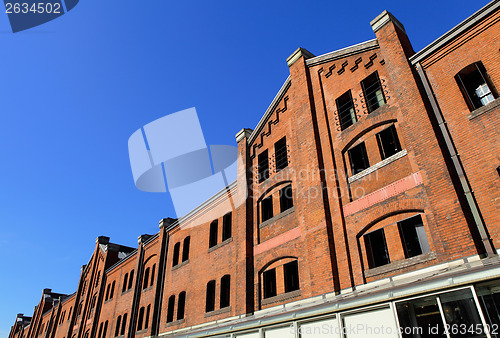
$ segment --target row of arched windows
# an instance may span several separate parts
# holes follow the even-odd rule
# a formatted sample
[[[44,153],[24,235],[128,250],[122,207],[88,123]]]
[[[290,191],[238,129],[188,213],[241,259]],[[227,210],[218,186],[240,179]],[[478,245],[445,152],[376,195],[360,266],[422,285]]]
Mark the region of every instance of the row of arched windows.
[[[97,338],[106,338],[106,336],[108,325],[108,321],[106,321],[103,323],[102,321],[99,327],[98,335]]]
[[[115,286],[115,281],[112,281],[114,282],[108,284],[107,286],[105,298],[105,301],[112,299],[113,299],[114,292]]]
[[[226,275],[221,278],[220,289],[220,309],[230,306],[230,275]],[[205,311],[210,312],[215,310],[216,290],[216,280],[212,280],[207,283],[206,298],[206,307]]]
[[[124,277],[122,288],[122,293],[132,288],[133,285],[134,271],[133,269],[130,273],[126,273]]]
[[[176,320],[180,320],[184,319],[185,313],[186,292],[184,291],[179,294],[177,306],[177,313]],[[175,299],[175,295],[171,295],[169,298],[168,302],[167,315],[167,323],[173,322],[174,321]]]
[[[128,314],[126,313],[122,316],[118,316],[115,328],[115,337],[126,334],[125,333],[127,317]]]
[[[183,243],[182,258],[182,262],[188,261],[189,257],[190,239],[190,235],[184,239]],[[180,242],[177,242],[174,246],[174,251],[173,256],[172,267],[176,267],[179,263],[180,249]]]
[[[148,329],[149,325],[149,319],[150,315],[151,305],[148,305],[147,308],[143,307],[141,307],[139,311],[137,327],[137,331]]]
[[[152,264],[154,265],[151,268],[149,267],[146,268],[144,273],[143,286],[142,285],[143,290],[153,285],[154,281],[154,279],[156,264]]]

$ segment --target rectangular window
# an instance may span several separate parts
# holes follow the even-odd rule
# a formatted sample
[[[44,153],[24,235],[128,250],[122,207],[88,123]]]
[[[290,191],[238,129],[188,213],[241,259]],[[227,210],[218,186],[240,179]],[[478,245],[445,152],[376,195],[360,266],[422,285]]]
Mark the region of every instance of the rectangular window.
[[[376,134],[378,144],[380,153],[382,160],[383,160],[397,153],[402,150],[397,134],[396,129],[394,125],[393,125]]]
[[[336,103],[338,115],[338,118],[341,130],[343,130],[354,124],[357,120],[356,118],[355,109],[350,89],[343,95],[336,99]]]
[[[284,275],[285,289],[285,293],[288,292],[294,291],[299,289],[299,278],[298,267],[298,263],[296,260],[291,262],[284,264]]]
[[[273,216],[273,205],[272,196],[270,196],[262,200],[261,204],[262,222],[267,221],[267,220],[272,218]]]
[[[362,87],[365,100],[366,107],[369,113],[384,105],[386,101],[381,84],[378,74],[378,72],[375,72],[369,76],[361,82]]]
[[[276,285],[276,270],[275,268],[264,272],[263,275],[263,284],[264,298],[268,298],[271,297],[276,296],[277,292]]]
[[[370,167],[369,163],[366,148],[364,142],[363,142],[348,150],[348,154],[350,162],[351,170],[351,174],[354,175]]]
[[[269,165],[268,152],[266,149],[265,151],[258,155],[258,163],[259,183],[260,183],[264,181],[269,178]]]
[[[281,212],[283,212],[293,207],[293,196],[292,187],[293,186],[289,185],[284,188],[280,190],[280,208]]]
[[[363,236],[364,238],[367,255],[368,260],[369,268],[373,268],[381,266],[390,263],[386,242],[384,231],[383,229],[379,229]]]
[[[408,219],[398,222],[398,226],[400,235],[402,241],[405,257],[408,258],[416,256],[425,253],[430,252],[430,249],[427,238],[421,215],[417,215]]]
[[[488,104],[498,97],[497,93],[482,63],[480,62],[476,62],[462,69],[455,77],[458,84],[466,101],[470,111],[472,111]]]
[[[284,137],[275,143],[275,160],[276,172],[280,171],[288,166],[288,157],[287,150],[286,137]]]

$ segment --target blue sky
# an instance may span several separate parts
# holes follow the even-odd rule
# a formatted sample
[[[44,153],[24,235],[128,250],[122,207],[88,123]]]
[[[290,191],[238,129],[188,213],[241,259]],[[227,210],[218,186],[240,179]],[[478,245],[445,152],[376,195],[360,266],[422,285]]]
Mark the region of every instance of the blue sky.
[[[0,136],[0,262],[2,299],[0,303],[0,337],[7,337],[17,313],[32,314],[44,288],[52,288],[54,292],[71,293],[76,290],[81,266],[87,263],[99,235],[110,236],[112,242],[135,247],[140,234],[157,232],[159,219],[175,215],[168,195],[141,192],[135,188],[128,158],[127,142],[130,135],[140,127],[162,116],[195,106],[208,144],[235,144],[234,134],[244,127],[254,127],[288,75],[286,59],[299,45],[318,55],[374,38],[369,22],[385,9],[389,10],[404,24],[415,50],[419,50],[486,4],[487,0],[355,1],[173,1],[165,0],[120,1],[82,0],[70,13],[44,25],[16,34],[11,33],[4,7],[0,5],[0,113],[2,129]]]

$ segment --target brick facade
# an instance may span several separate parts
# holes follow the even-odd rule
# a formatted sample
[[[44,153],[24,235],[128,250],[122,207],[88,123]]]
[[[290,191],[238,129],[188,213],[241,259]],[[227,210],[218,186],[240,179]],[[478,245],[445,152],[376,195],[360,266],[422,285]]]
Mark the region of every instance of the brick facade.
[[[500,246],[500,122],[499,2],[495,0],[421,52],[415,53],[402,24],[386,11],[371,22],[376,39],[316,57],[301,47],[287,59],[290,75],[255,129],[243,129],[237,136],[239,159],[237,181],[181,219],[161,219],[159,234],[139,236],[137,249],[110,243],[108,237],[98,237],[92,258],[82,268],[78,289],[73,295],[56,294],[46,289],[31,318],[19,314],[8,338],[27,337],[147,337],[169,334],[182,336],[199,327],[207,327],[193,336],[210,335],[220,324],[254,316],[295,301],[310,300],[317,296],[356,297],[358,291],[378,283],[418,274],[426,269],[471,258],[490,259]],[[467,67],[478,62],[491,90],[493,101],[479,108],[470,108],[455,75],[469,76]],[[258,163],[267,159],[269,169],[266,177]]]

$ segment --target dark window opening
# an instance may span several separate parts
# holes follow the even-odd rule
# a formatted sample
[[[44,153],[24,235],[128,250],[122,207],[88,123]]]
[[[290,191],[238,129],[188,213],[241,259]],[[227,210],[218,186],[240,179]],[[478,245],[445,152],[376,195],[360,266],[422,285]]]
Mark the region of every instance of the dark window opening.
[[[477,62],[466,67],[457,74],[455,78],[461,90],[465,100],[466,101],[470,111],[472,111],[488,104],[498,97],[498,95],[482,63],[481,62]]]
[[[106,338],[108,325],[108,321],[106,321],[104,325],[103,334],[102,338]]]
[[[288,159],[287,148],[286,137],[283,137],[283,138],[276,142],[274,148],[275,146],[275,162],[276,172],[280,171],[288,166]]]
[[[280,211],[283,212],[293,207],[293,196],[292,187],[293,186],[289,185],[280,190]]]
[[[169,298],[168,302],[167,315],[167,323],[173,322],[174,316],[175,297],[175,295],[171,295]]]
[[[217,245],[218,229],[218,220],[215,220],[211,222],[210,227],[209,244],[209,248],[213,247]]]
[[[338,111],[338,118],[341,130],[344,130],[350,126],[357,122],[354,105],[350,89],[343,95],[336,99],[337,113]]]
[[[111,284],[110,282],[107,286],[106,291],[105,301],[107,301],[109,299]]]
[[[208,312],[214,311],[215,307],[215,298],[216,284],[215,280],[212,280],[207,283],[206,300],[206,307],[205,311]]]
[[[430,252],[430,249],[427,238],[421,215],[417,215],[408,219],[398,222],[398,226],[400,235],[402,241],[405,257],[408,258],[416,256],[425,253]]]
[[[133,284],[134,272],[134,270],[133,270],[130,272],[128,284],[128,289],[131,289]]]
[[[179,295],[178,303],[177,316],[177,320],[181,320],[184,319],[185,312],[185,308],[186,292],[181,292]]]
[[[232,214],[231,212],[225,215],[224,214],[223,220],[222,239],[222,241],[224,241],[232,237]]]
[[[150,282],[150,286],[153,286],[154,282],[155,270],[156,264],[153,264],[151,271]]]
[[[185,238],[183,242],[182,260],[182,262],[189,260],[190,241],[190,236],[189,236]]]
[[[98,338],[101,338],[102,337],[103,325],[104,324],[102,321],[99,327],[99,329]]]
[[[121,319],[123,318],[120,316],[118,316],[116,324],[115,333],[115,337],[120,335]]]
[[[266,149],[265,151],[258,155],[258,165],[259,183],[263,182],[264,181],[268,178],[269,178],[269,165],[268,152]]]
[[[288,292],[294,291],[299,289],[299,281],[298,264],[297,260],[284,264],[284,273],[285,289],[285,293]]]
[[[364,235],[364,238],[367,255],[368,260],[369,268],[373,268],[381,266],[390,263],[386,242],[384,231],[383,229],[379,229],[368,234]]]
[[[363,142],[348,150],[348,154],[350,162],[352,176],[366,169],[370,166],[366,149],[364,142]]]
[[[269,270],[268,270],[263,273],[263,284],[264,298],[267,298],[272,297],[277,295],[276,280],[276,269],[274,268]]]
[[[381,84],[378,74],[378,72],[375,72],[369,76],[361,82],[362,87],[366,105],[369,114],[386,103],[386,101]]]
[[[144,314],[145,308],[143,307],[141,307],[139,313],[138,320],[137,331],[139,331],[143,329]]]
[[[126,273],[124,277],[122,288],[122,293],[126,291],[127,290],[128,278],[128,273]]]
[[[394,125],[393,125],[376,134],[378,144],[380,153],[382,160],[383,160],[397,153],[402,150],[397,134],[396,129]]]
[[[172,262],[172,266],[175,267],[179,262],[180,246],[180,242],[177,242],[174,246],[173,258]]]
[[[120,334],[123,335],[125,334],[126,324],[127,318],[127,314],[126,312],[123,316],[122,325]]]
[[[114,295],[115,283],[115,281],[113,281],[111,286],[110,297],[109,299],[113,299]]]
[[[145,321],[144,328],[145,329],[147,329],[149,324],[150,309],[150,305],[147,306]]]
[[[150,268],[148,268],[150,267],[146,268],[144,275],[143,289],[146,289],[148,287],[149,279]]]
[[[262,218],[262,222],[266,221],[272,218],[273,216],[273,205],[272,196],[269,196],[261,201],[261,208]]]
[[[230,275],[226,275],[221,278],[221,285],[220,304],[220,308],[224,308],[229,306],[230,304]]]
[[[72,308],[71,306],[69,312],[68,316],[68,320],[72,319],[71,318]]]

